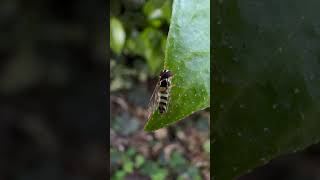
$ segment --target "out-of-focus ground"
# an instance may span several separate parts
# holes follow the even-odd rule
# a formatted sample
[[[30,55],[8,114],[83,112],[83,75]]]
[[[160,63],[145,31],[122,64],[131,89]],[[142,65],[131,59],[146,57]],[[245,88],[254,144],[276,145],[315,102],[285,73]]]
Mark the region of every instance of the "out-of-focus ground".
[[[145,116],[146,112],[144,108],[124,99],[125,97],[116,96],[111,96],[112,102],[111,126],[110,133],[110,143],[111,173],[113,179],[191,179],[209,179],[210,152],[209,138],[209,126],[208,122],[209,116],[209,112],[205,111],[191,116],[176,124],[169,127],[158,130],[153,133],[147,133],[143,131],[143,127],[146,121]],[[145,96],[136,95],[137,98],[144,98]]]

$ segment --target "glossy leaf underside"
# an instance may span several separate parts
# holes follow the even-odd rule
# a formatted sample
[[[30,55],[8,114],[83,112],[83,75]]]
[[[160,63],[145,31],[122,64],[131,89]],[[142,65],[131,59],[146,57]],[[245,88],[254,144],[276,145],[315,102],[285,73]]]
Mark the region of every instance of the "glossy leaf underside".
[[[319,142],[320,136],[320,19],[320,1],[316,0],[305,1],[291,0],[244,0],[238,1],[234,0],[216,1],[214,13],[214,42],[215,62],[217,70],[213,85],[214,89],[213,104],[214,115],[212,148],[213,164],[213,175],[215,180],[230,180],[249,171],[255,167],[266,163],[278,155],[290,153],[303,149],[312,144]]]

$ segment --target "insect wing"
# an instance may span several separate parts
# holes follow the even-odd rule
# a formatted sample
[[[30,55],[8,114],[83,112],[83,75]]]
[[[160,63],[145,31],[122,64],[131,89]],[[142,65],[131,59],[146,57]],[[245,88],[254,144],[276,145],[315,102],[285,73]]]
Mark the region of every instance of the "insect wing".
[[[149,120],[151,116],[156,109],[158,105],[158,101],[159,97],[158,94],[160,85],[159,82],[158,82],[155,88],[149,101],[147,113],[148,113],[147,116],[148,120]]]

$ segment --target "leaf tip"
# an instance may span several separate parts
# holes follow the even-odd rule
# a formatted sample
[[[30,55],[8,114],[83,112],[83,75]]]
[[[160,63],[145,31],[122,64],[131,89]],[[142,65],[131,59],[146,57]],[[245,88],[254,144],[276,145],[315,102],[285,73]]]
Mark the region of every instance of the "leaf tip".
[[[163,127],[160,127],[156,126],[148,121],[145,126],[144,129],[145,132],[152,132],[157,130]]]
[[[150,132],[155,131],[155,129],[148,127],[150,126],[145,126],[144,129],[145,132]]]
[[[147,122],[144,127],[144,131],[147,132],[152,132],[153,130],[154,129],[150,128],[150,126],[148,122]]]

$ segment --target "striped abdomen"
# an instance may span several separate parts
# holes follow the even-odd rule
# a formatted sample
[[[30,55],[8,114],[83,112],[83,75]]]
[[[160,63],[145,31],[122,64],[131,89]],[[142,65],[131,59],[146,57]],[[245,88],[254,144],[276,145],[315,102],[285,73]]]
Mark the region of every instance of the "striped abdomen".
[[[167,78],[160,80],[160,86],[158,94],[159,94],[159,104],[158,108],[160,113],[162,113],[166,112],[168,103],[170,87],[171,84],[169,79]]]

